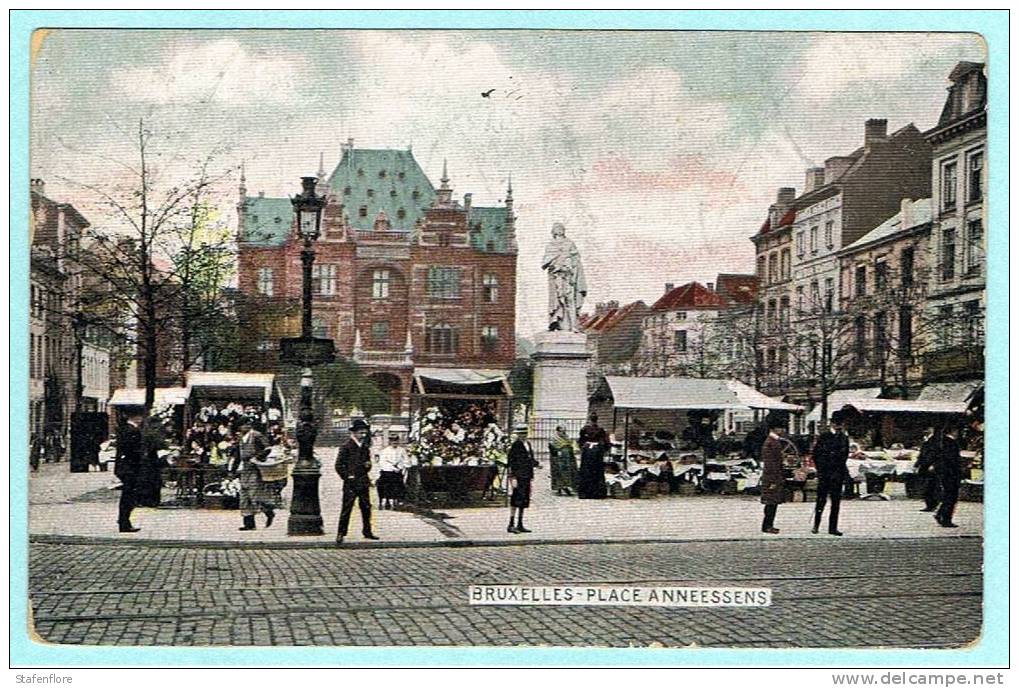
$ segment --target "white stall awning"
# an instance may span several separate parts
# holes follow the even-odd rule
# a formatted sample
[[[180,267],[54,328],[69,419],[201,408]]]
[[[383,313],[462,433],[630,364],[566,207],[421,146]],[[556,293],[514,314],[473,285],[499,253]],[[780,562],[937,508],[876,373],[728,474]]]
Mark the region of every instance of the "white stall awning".
[[[275,375],[268,373],[207,372],[188,372],[186,378],[189,394],[194,393],[200,398],[219,400],[263,402],[267,403],[271,400],[275,384]]]
[[[145,399],[145,388],[122,388],[114,391],[108,403],[111,406],[143,406]],[[170,405],[182,405],[186,403],[189,390],[183,387],[179,388],[155,388],[154,406],[159,407]]]
[[[634,377],[605,376],[616,408],[627,409],[668,410],[710,410],[741,409],[801,411],[802,407],[772,398],[737,380],[723,379]]]
[[[501,371],[485,369],[445,368],[416,368],[414,372],[414,388],[417,393],[425,395],[438,394],[454,394],[492,396],[513,396],[505,374]]]
[[[864,390],[841,390],[829,396],[828,405],[828,413],[830,414],[846,405],[850,405],[862,412],[950,414],[961,414],[965,412],[968,405],[967,401],[952,401],[919,398],[914,400],[902,399],[880,399],[868,395],[873,389]],[[817,404],[805,418],[809,421],[819,421],[821,404]],[[863,392],[858,396],[854,396],[851,392]]]

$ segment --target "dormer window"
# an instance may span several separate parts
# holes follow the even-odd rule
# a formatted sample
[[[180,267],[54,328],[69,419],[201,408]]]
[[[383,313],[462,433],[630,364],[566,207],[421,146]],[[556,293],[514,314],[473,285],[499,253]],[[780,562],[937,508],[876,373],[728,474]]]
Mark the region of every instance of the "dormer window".
[[[344,195],[350,195],[351,193],[351,188],[350,186],[346,186],[343,191]]]
[[[404,176],[406,176],[404,171],[400,171],[398,174],[398,178],[402,180],[406,177]]]
[[[367,196],[370,198],[374,196],[374,192],[373,189],[369,189],[371,188],[367,189]]]
[[[395,189],[395,188],[390,190],[390,196],[391,198],[395,198],[397,196],[397,192]]]
[[[368,212],[367,206],[360,206],[358,211],[359,217],[364,218],[368,217],[367,216]]]
[[[420,192],[416,187],[412,193],[412,198],[417,201],[420,197]]]
[[[363,177],[364,175],[364,170],[360,168],[357,170],[357,174],[359,177]]]
[[[386,176],[386,171],[384,170],[380,170],[378,174],[378,175],[380,179],[384,179]]]
[[[258,222],[258,215],[252,215],[251,217],[251,221],[254,222]]]
[[[278,217],[277,216],[274,220],[275,224],[279,224],[282,222],[282,218]]]
[[[404,208],[399,208],[397,211],[397,218],[400,219],[404,219],[406,216],[406,212]]]

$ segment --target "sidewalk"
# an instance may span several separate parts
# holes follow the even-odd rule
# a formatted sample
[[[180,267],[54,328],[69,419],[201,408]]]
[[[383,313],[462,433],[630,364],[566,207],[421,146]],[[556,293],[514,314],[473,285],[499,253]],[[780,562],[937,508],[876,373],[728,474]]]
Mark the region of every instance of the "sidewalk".
[[[732,540],[834,538],[810,533],[813,504],[793,503],[780,506],[776,525],[783,531],[778,536],[760,534],[761,506],[755,497],[730,496],[663,497],[622,500],[579,500],[574,497],[556,497],[549,488],[547,469],[537,476],[531,508],[525,513],[525,524],[533,533],[514,535],[506,532],[509,509],[498,507],[401,511],[377,510],[373,489],[373,529],[382,539],[378,542],[364,541],[360,535],[360,515],[355,511],[345,545],[360,547],[427,546],[462,546],[484,544]],[[137,509],[132,520],[142,531],[132,534],[118,534],[116,521],[118,492],[106,490],[113,480],[113,473],[69,474],[67,463],[45,464],[29,478],[29,531],[34,540],[97,540],[127,543],[166,542],[204,544],[303,546],[333,546],[342,486],[325,451],[320,493],[326,535],[314,537],[288,537],[286,512],[279,512],[271,529],[263,529],[264,518],[259,515],[257,531],[239,532],[239,512],[188,508]],[[956,512],[957,529],[939,528],[930,514],[920,512],[922,501],[899,498],[891,501],[843,501],[839,527],[847,538],[909,538],[983,536],[983,504],[960,502]]]

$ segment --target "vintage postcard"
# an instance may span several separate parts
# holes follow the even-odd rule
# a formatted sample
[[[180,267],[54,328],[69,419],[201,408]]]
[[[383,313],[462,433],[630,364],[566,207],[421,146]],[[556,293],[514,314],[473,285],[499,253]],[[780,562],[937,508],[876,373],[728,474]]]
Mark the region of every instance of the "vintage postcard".
[[[25,342],[24,417],[10,471],[25,487],[27,579],[17,626],[39,653],[120,647],[654,648],[662,662],[696,661],[700,650],[978,650],[991,632],[984,564],[990,518],[983,495],[1006,482],[1007,456],[984,442],[989,273],[1007,252],[1005,210],[990,215],[991,163],[1006,150],[993,135],[995,81],[1007,75],[985,35],[932,16],[929,25],[894,31],[699,30],[683,26],[455,28],[432,24],[398,29],[196,24],[186,29],[53,22],[26,33],[28,160],[22,179],[29,223],[23,224],[25,312],[12,315]]]

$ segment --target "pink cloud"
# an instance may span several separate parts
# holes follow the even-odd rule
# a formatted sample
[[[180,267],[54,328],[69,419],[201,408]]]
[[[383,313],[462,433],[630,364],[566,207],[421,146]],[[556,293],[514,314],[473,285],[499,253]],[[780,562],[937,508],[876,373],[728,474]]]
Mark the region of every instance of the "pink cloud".
[[[747,191],[733,171],[712,166],[706,162],[704,154],[674,154],[668,161],[666,169],[640,169],[630,160],[620,155],[613,155],[599,159],[592,165],[590,181],[578,182],[550,189],[544,194],[549,200],[557,200],[589,194],[593,192],[630,191],[662,191],[671,192],[705,189],[709,198],[719,198],[735,193],[743,193]]]

